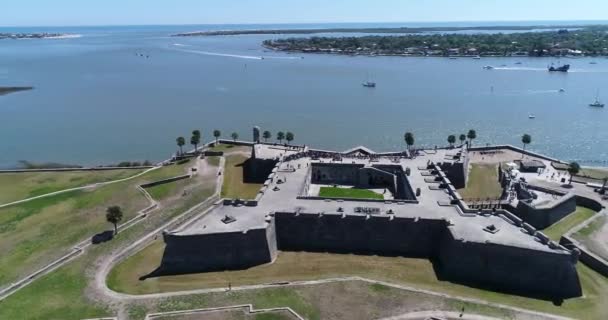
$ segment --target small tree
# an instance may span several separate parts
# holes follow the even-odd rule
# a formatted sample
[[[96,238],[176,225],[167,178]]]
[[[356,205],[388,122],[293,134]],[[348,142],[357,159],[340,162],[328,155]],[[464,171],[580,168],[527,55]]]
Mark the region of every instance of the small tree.
[[[407,146],[408,151],[410,151],[412,146],[414,145],[415,141],[415,139],[413,133],[409,132],[406,132],[404,135],[404,140]]]
[[[469,147],[473,146],[472,145],[472,141],[477,138],[476,131],[472,129],[470,129],[467,134],[467,138],[469,139]]]
[[[449,135],[447,139],[447,140],[450,145],[450,147],[454,147],[453,146],[456,141],[456,136],[454,135]]]
[[[282,142],[283,139],[285,139],[285,133],[281,131],[280,130],[277,134],[277,140],[280,142]]]
[[[292,141],[293,141],[295,137],[293,133],[291,132],[287,132],[286,135],[286,139],[288,143],[288,144]]]
[[[194,147],[195,153],[199,152],[198,151],[198,143],[199,145],[201,138],[200,133],[198,130],[194,130],[190,142]]]
[[[531,143],[532,142],[532,138],[529,134],[525,134],[522,136],[523,150],[525,151],[527,145]],[[522,152],[522,159],[524,155]]]
[[[265,141],[265,142],[272,137],[272,135],[270,131],[264,131],[263,133],[263,137]]]
[[[236,143],[236,139],[237,140],[239,136],[237,132],[233,132],[231,135],[231,136],[234,142],[235,141]]]
[[[460,134],[459,138],[461,145],[465,143],[464,142],[466,141],[466,135],[464,134]]]
[[[570,186],[572,183],[573,176],[577,175],[580,171],[580,165],[576,162],[571,162],[568,168],[568,171],[570,175],[569,184]]]
[[[217,129],[216,128],[213,132],[213,135],[215,139],[216,145],[218,142],[218,140],[221,135],[221,131]]]
[[[123,216],[123,214],[122,209],[118,206],[111,206],[107,208],[106,213],[106,220],[114,225],[114,234],[117,234],[117,227],[118,223],[122,220]]]
[[[185,138],[183,137],[178,137],[176,140],[178,147],[179,145],[180,151],[180,155],[183,155],[183,147],[185,144]]]

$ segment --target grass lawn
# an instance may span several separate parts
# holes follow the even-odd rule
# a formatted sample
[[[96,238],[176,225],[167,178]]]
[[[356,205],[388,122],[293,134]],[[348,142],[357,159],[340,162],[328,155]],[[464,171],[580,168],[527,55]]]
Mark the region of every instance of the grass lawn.
[[[90,184],[122,179],[130,177],[140,173],[145,170],[129,169],[122,169],[120,170],[88,171],[52,172],[4,173],[0,174],[0,204],[7,203],[61,190],[89,185]]]
[[[558,242],[560,238],[571,229],[578,225],[584,221],[592,217],[596,212],[590,209],[583,207],[578,206],[576,211],[565,217],[556,223],[542,231],[551,239]]]
[[[239,149],[240,147],[235,145],[229,144],[219,144],[209,149],[212,151],[218,151],[229,152],[233,150],[234,149]]]
[[[247,156],[240,154],[231,154],[229,155],[225,155],[225,169],[223,173],[224,179],[221,192],[221,196],[224,198],[254,199],[262,186],[262,184],[248,183],[243,183],[243,164],[248,158]]]
[[[123,222],[135,216],[137,212],[148,205],[148,201],[136,187],[140,183],[149,182],[182,174],[187,168],[187,164],[179,166],[171,166],[160,168],[140,177],[128,181],[107,185],[91,190],[79,190],[34,200],[0,209],[0,278],[0,286],[12,282],[24,275],[37,269],[47,262],[63,255],[76,243],[102,231],[111,229],[111,225],[105,221],[105,209],[111,205],[120,205],[124,213]]]
[[[498,180],[498,166],[495,164],[471,164],[467,185],[464,189],[457,190],[464,199],[498,199],[502,194],[502,189]]]
[[[383,195],[370,190],[364,189],[349,188],[329,187],[321,187],[319,193],[320,197],[345,198],[364,199],[377,199],[381,200],[385,198]]]
[[[583,167],[578,174],[580,176],[584,176],[596,179],[602,179],[606,177],[608,177],[608,169],[602,168],[587,167]]]
[[[566,300],[561,306],[555,306],[552,302],[488,291],[438,280],[431,263],[425,259],[394,257],[362,256],[343,254],[294,252],[281,252],[274,263],[259,266],[240,271],[215,272],[154,278],[141,281],[137,278],[154,270],[159,264],[164,247],[162,240],[157,240],[148,247],[116,266],[107,279],[109,287],[116,291],[137,294],[165,292],[206,288],[227,287],[228,282],[233,286],[276,282],[281,281],[309,280],[353,275],[374,279],[404,284],[445,293],[481,299],[488,301],[578,318],[582,313],[589,319],[602,319],[608,312],[608,306],[603,302],[608,293],[608,280],[580,263],[578,265],[579,274],[585,297]],[[375,291],[383,291],[376,288],[371,288]]]

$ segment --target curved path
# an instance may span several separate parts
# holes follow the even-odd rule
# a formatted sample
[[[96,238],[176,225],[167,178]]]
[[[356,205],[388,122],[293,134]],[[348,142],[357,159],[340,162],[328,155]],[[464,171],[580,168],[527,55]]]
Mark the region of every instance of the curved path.
[[[38,199],[56,195],[68,192],[80,190],[91,189],[98,187],[116,183],[121,182],[127,181],[141,176],[151,171],[161,168],[160,166],[158,167],[154,167],[146,170],[140,173],[126,178],[104,182],[96,183],[78,187],[61,190],[45,194],[24,199],[0,205],[0,209],[2,208],[11,206],[19,204]]]

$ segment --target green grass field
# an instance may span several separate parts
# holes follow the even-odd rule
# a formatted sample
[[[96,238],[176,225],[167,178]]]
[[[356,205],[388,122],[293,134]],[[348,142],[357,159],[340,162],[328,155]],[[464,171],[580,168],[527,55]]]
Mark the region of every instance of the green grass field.
[[[91,171],[48,172],[24,173],[4,173],[0,174],[0,204],[7,203],[32,197],[61,190],[84,186],[90,184],[122,179],[133,176],[142,172],[144,170],[130,169],[123,170]]]
[[[459,189],[458,192],[464,199],[498,199],[502,194],[502,189],[498,180],[498,167],[494,164],[471,164],[467,185],[464,189]]]
[[[230,154],[225,156],[224,180],[221,193],[223,198],[242,199],[254,199],[262,186],[262,184],[246,183],[243,182],[243,164],[249,158],[241,154]]]
[[[100,187],[93,190],[79,190],[38,199],[0,209],[0,253],[0,284],[6,284],[15,281],[20,277],[39,268],[47,262],[66,254],[70,248],[78,242],[97,233],[111,229],[111,225],[105,221],[105,209],[111,205],[120,205],[124,213],[123,222],[135,216],[138,211],[149,205],[148,201],[136,187],[140,183],[150,182],[182,174],[188,169],[188,164],[163,167],[137,178],[130,180]]]
[[[364,189],[349,188],[329,187],[321,187],[319,193],[319,197],[343,198],[364,199],[376,199],[380,200],[385,199],[383,195],[370,190]]]
[[[583,207],[577,207],[576,211],[572,213],[556,223],[542,231],[552,240],[557,241],[566,233],[573,228],[586,220],[592,217],[596,212],[590,209]]]
[[[159,265],[164,247],[162,241],[158,240],[143,250],[119,264],[113,269],[107,280],[108,286],[116,291],[134,294],[140,294],[189,290],[201,288],[223,288],[229,283],[233,286],[285,281],[308,280],[348,276],[357,276],[414,286],[418,288],[426,289],[499,303],[578,318],[583,311],[588,319],[602,319],[608,311],[608,306],[603,302],[608,292],[608,280],[580,263],[578,265],[579,274],[585,297],[566,300],[561,306],[556,306],[550,301],[540,300],[478,289],[439,280],[433,269],[432,263],[425,259],[394,257],[364,256],[341,254],[294,252],[281,252],[274,263],[259,266],[240,271],[230,271],[150,278],[143,281],[138,280],[140,276],[148,274]]]

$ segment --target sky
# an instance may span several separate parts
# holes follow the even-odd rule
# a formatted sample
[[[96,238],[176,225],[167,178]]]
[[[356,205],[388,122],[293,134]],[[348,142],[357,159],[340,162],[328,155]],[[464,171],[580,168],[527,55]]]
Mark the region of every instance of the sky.
[[[342,22],[435,22],[468,21],[523,21],[532,20],[545,21],[568,20],[608,20],[608,0],[392,0],[2,0],[0,7],[0,26],[70,26],[93,25],[148,25],[171,24],[243,24],[266,23],[319,23]]]

